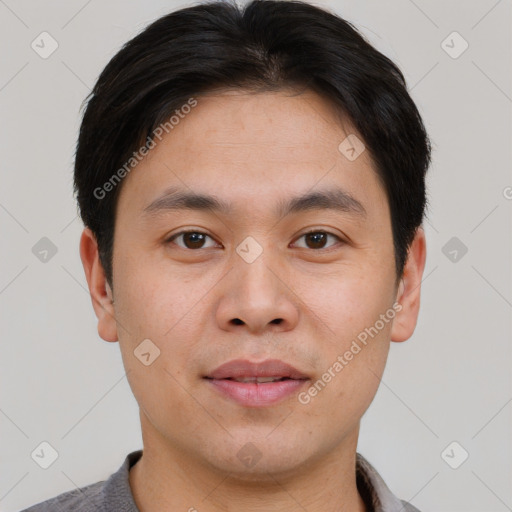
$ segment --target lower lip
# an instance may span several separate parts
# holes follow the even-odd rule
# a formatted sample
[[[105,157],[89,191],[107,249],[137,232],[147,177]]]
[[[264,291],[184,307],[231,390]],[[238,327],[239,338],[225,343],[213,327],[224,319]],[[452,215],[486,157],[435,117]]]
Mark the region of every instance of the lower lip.
[[[288,380],[264,383],[245,383],[232,380],[222,379],[207,379],[216,390],[222,394],[232,399],[241,405],[248,407],[264,407],[274,404],[295,393],[304,386],[307,380],[296,380],[292,379]]]

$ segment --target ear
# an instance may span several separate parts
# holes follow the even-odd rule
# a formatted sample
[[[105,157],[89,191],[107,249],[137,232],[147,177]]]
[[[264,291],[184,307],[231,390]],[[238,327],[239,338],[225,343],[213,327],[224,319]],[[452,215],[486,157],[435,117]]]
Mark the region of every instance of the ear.
[[[86,227],[81,235],[80,244],[80,254],[86,277],[94,310],[98,320],[98,333],[103,340],[111,342],[118,341],[117,328],[113,303],[113,298],[112,291],[106,279],[104,271],[100,261],[98,247],[96,239],[90,228]]]
[[[391,341],[398,342],[406,341],[413,333],[416,325],[419,312],[420,302],[421,283],[426,259],[426,242],[423,228],[419,227],[416,232],[415,236],[409,249],[407,259],[398,289],[396,301],[403,307],[394,318],[391,334]]]

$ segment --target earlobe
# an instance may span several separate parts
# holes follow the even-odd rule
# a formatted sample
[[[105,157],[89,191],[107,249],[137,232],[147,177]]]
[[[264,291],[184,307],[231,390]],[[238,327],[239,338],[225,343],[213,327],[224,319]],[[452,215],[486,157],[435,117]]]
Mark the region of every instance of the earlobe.
[[[93,308],[98,319],[98,332],[101,338],[110,342],[118,341],[117,326],[115,318],[114,304],[112,291],[106,279],[103,267],[100,261],[98,247],[96,239],[90,228],[86,227],[81,235],[80,244],[80,254],[86,277],[90,293]]]
[[[416,325],[419,312],[420,302],[421,283],[426,259],[426,242],[423,229],[419,227],[411,244],[401,280],[398,287],[396,302],[401,305],[401,309],[394,319],[391,334],[391,341],[398,342],[406,341],[413,333]]]

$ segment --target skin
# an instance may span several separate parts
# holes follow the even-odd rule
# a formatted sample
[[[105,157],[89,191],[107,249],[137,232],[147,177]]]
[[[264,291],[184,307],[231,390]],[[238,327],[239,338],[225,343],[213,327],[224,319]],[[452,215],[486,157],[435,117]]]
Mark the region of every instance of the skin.
[[[389,209],[385,192],[376,173],[368,150],[351,162],[337,148],[349,133],[358,133],[334,116],[331,106],[313,92],[292,95],[285,91],[255,94],[238,90],[198,97],[198,104],[123,181],[117,208],[113,257],[113,289],[105,279],[94,236],[87,227],[81,236],[80,251],[102,339],[119,343],[129,383],[139,405],[144,448],[143,457],[130,471],[130,484],[140,511],[174,510],[223,511],[366,511],[356,486],[355,459],[360,420],[374,398],[383,372],[391,341],[404,342],[413,334],[419,310],[421,281],[426,257],[425,236],[420,227],[412,244],[401,282],[397,284]],[[403,309],[307,404],[301,404],[295,394],[269,407],[245,407],[215,392],[203,377],[224,362],[237,358],[260,361],[271,358],[285,361],[317,381],[349,347],[358,334],[374,324],[397,300]],[[278,201],[333,186],[342,187],[363,205],[366,216],[335,210],[315,209],[277,218],[273,212]],[[232,214],[204,211],[165,211],[146,217],[143,210],[171,186],[211,195],[232,204]],[[264,251],[253,263],[247,263],[235,250],[248,235],[254,238]],[[147,367],[132,352],[148,337],[160,350],[160,356]],[[245,467],[236,455],[250,441],[262,456],[253,467]],[[207,233],[202,246],[182,236],[167,242],[170,236],[185,230]],[[301,235],[312,229],[332,233],[323,246]]]

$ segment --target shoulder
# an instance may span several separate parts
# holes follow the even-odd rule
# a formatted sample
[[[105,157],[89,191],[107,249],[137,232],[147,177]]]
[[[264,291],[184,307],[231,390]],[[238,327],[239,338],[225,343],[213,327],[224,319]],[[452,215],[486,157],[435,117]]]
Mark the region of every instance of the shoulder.
[[[356,453],[356,481],[358,485],[358,489],[362,496],[366,496],[368,509],[374,512],[421,512],[408,502],[395,496],[386,484],[381,476],[369,461],[359,453]]]
[[[48,500],[41,502],[21,511],[22,512],[129,512],[139,512],[135,503],[129,482],[129,469],[142,457],[142,450],[138,450],[128,454],[119,468],[107,479],[62,493]]]
[[[101,509],[102,501],[102,492],[105,481],[101,481],[96,483],[88,485],[84,487],[65,492],[48,500],[41,502],[21,511],[22,512],[51,512],[55,511],[64,512],[72,511],[83,512],[96,512]]]

